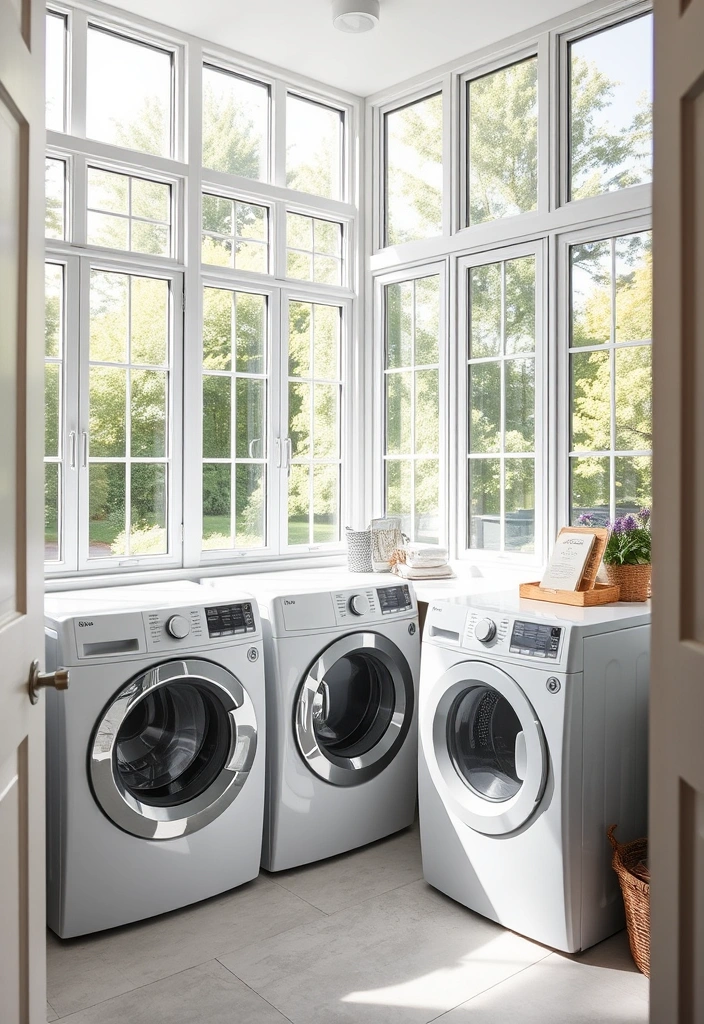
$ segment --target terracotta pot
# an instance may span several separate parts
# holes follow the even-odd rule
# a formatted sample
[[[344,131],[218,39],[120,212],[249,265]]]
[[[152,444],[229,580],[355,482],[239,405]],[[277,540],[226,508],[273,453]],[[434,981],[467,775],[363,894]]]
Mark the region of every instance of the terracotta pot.
[[[646,601],[651,595],[651,565],[617,565],[605,564],[606,575],[609,583],[620,587],[620,602],[639,602]]]

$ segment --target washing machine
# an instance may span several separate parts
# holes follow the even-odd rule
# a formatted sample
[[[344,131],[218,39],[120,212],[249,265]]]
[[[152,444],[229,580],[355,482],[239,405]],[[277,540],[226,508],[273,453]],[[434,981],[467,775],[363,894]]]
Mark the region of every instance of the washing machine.
[[[417,795],[417,741],[416,718],[420,647],[416,599],[411,586],[389,575],[363,576],[338,571],[334,574],[278,574],[238,577],[240,584],[255,594],[263,617],[268,724],[267,791],[262,866],[275,872],[322,859],[362,846],[407,827],[414,821]],[[223,586],[222,577],[204,581],[217,588]]]
[[[572,953],[589,947],[624,927],[622,901],[606,835],[608,826],[618,824],[618,840],[628,841],[647,833],[647,708],[649,669],[650,608],[642,604],[617,604],[595,608],[578,608],[519,599],[510,594],[437,600],[430,604],[424,629],[419,705],[419,805],[423,869],[426,881],[466,907],[506,927],[556,949]]]
[[[65,939],[133,922],[205,899],[253,879],[259,872],[263,822],[265,767],[265,698],[261,624],[254,598],[232,590],[219,593],[189,583],[164,586],[118,587],[47,595],[45,608],[46,660],[49,671],[64,665],[71,671],[67,692],[47,691],[47,815],[48,925]]]

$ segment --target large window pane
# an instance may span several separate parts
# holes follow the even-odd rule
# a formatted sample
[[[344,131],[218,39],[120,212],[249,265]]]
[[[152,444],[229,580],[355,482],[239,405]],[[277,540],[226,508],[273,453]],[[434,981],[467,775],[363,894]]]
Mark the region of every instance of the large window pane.
[[[652,176],[652,129],[653,17],[648,14],[575,41],[570,46],[570,199],[581,199],[650,181]]]
[[[47,130],[62,132],[66,131],[66,53],[67,21],[65,16],[54,12],[48,12],[46,16],[46,65],[45,70],[46,126]]]
[[[259,548],[266,546],[265,515],[267,480],[267,296],[224,288],[205,287],[203,291],[203,470],[202,541],[204,550]]]
[[[537,139],[538,135],[538,58],[532,58],[470,81],[468,87],[468,224],[472,225],[537,209],[538,179]]]
[[[87,49],[86,133],[88,138],[160,156],[170,156],[172,152],[173,118],[173,56],[169,51],[124,37],[95,26],[89,26]]]
[[[344,117],[341,111],[288,93],[286,108],[286,184],[293,189],[332,199],[343,199],[343,189]]]
[[[263,84],[205,64],[203,71],[203,167],[256,180],[268,180],[269,126],[269,87]]]
[[[652,441],[652,368],[651,364],[652,278],[651,238],[648,231],[571,246],[570,258],[571,274],[571,522],[575,522],[583,512],[592,512],[601,523],[650,503],[650,468]]]
[[[443,172],[442,152],[443,146],[443,113],[442,94],[439,93],[385,114],[385,244],[392,245],[442,234]]]
[[[293,300],[289,305],[288,436],[290,440],[291,465],[288,480],[288,542],[291,546],[335,543],[340,540],[341,404],[341,307]]]
[[[65,271],[63,265],[48,262],[45,266],[45,560],[49,562],[60,562],[63,558],[63,547],[61,533],[63,494],[62,486],[63,482],[63,395],[65,312]]]
[[[530,255],[467,269],[468,332],[468,466],[469,504],[468,545],[472,548],[532,553],[535,547],[535,470],[536,364],[535,349],[536,327],[536,260]],[[509,457],[526,454],[531,458]]]
[[[440,534],[443,513],[440,490],[440,401],[439,364],[441,345],[441,279],[437,274],[412,280],[389,284],[385,288],[385,329],[386,347],[385,370],[385,506],[387,515],[401,515],[404,531],[415,540],[435,543]]]
[[[162,555],[168,552],[168,527],[169,461],[171,444],[169,416],[171,381],[171,316],[170,285],[168,280],[113,271],[95,270],[91,273],[89,360],[89,558]]]
[[[47,158],[45,164],[45,234],[47,238],[58,239],[65,239],[65,203],[66,161],[59,159]]]

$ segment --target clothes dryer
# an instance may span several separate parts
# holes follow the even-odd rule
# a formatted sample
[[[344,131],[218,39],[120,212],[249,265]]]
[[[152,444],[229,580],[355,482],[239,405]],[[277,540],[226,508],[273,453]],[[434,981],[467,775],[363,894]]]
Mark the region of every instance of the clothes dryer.
[[[411,586],[388,575],[364,576],[337,572],[335,578],[286,573],[239,577],[238,582],[256,595],[262,616],[264,633],[268,726],[267,792],[262,865],[274,872],[318,860],[365,845],[411,825],[415,816],[417,787],[417,747],[416,714],[420,648],[416,600]],[[206,582],[216,588],[232,586],[233,582],[214,577]]]
[[[605,831],[617,822],[619,839],[625,842],[647,833],[647,697],[649,673],[650,606],[622,604],[586,609],[521,600],[511,594],[432,601],[424,627],[419,708],[419,804],[424,877],[429,883],[477,913],[551,947],[572,953],[589,947],[623,927],[623,906]]]
[[[63,665],[70,669],[70,687],[63,695],[47,690],[47,812],[48,924],[61,937],[73,937],[149,917],[207,898],[253,879],[259,872],[264,802],[265,704],[261,625],[255,600],[233,589],[218,592],[189,583],[166,586],[121,587],[52,594],[46,600],[46,658],[49,671]]]

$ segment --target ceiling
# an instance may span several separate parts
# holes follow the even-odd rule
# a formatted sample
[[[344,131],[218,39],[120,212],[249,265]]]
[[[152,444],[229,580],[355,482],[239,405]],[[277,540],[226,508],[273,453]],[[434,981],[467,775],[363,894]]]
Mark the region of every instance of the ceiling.
[[[579,6],[574,0],[381,0],[381,22],[375,30],[358,36],[345,34],[333,28],[330,0],[151,0],[114,0],[113,6],[142,15],[147,14],[153,20],[361,96],[368,95],[529,28]]]

